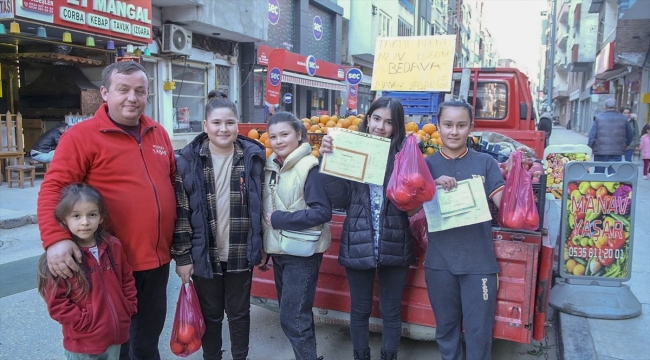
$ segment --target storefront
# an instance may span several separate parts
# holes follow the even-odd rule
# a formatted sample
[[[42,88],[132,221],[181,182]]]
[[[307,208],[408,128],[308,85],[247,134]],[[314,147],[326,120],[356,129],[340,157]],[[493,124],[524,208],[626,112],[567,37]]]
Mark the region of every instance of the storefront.
[[[345,79],[347,69],[344,66],[320,60],[310,55],[305,56],[280,49],[284,52],[282,58],[278,65],[282,69],[280,99],[279,110],[289,111],[301,118],[315,116],[336,114],[337,115],[345,114],[345,108],[342,108],[343,97],[346,93],[347,86]],[[255,107],[255,122],[263,122],[268,111],[268,107],[265,103],[265,95],[267,88],[267,74],[271,53],[277,49],[259,44],[257,52],[257,65],[254,71],[255,91],[254,101]],[[311,63],[316,65],[307,66]]]

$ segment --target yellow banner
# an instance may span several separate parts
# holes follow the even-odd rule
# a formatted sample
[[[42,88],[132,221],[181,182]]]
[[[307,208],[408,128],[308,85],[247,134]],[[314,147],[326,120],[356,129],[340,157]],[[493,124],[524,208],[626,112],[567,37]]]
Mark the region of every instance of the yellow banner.
[[[399,91],[420,91],[449,92],[451,88],[455,49],[456,35],[437,35],[435,36],[394,37],[378,37],[376,41],[375,57],[372,81],[372,90]]]

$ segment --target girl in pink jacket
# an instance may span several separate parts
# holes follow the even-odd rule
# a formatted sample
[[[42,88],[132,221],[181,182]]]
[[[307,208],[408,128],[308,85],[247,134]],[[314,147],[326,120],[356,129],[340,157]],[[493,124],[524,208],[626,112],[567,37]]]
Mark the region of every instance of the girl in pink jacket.
[[[650,170],[650,125],[645,125],[642,130],[642,134],[640,141],[639,149],[641,152],[641,157],[643,160],[643,179],[646,180],[648,179],[648,173]]]

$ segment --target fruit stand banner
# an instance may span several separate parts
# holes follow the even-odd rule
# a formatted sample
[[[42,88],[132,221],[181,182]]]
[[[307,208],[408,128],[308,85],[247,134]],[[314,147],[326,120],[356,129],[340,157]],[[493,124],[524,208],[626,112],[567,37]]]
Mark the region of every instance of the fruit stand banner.
[[[592,150],[586,145],[552,145],[547,147],[544,152],[544,169],[547,175],[546,194],[546,198],[552,200],[557,200],[562,199],[564,184],[563,185],[564,172],[564,168],[567,163],[571,161],[590,161],[592,154]]]
[[[373,91],[417,91],[450,92],[451,88],[456,40],[456,35],[437,35],[433,36],[381,37],[376,39],[374,68],[371,87]]]
[[[564,278],[593,279],[624,282],[630,279],[632,262],[633,228],[635,209],[635,196],[637,173],[636,165],[625,163],[605,163],[611,166],[615,173],[607,175],[587,172],[587,168],[604,163],[568,162],[565,169],[564,192],[562,203],[562,249],[563,259],[560,263],[560,273]]]

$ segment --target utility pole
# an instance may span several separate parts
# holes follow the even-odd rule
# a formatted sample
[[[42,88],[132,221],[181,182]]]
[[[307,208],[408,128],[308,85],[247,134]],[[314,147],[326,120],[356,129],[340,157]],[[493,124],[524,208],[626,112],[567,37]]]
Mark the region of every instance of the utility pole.
[[[554,69],[555,52],[556,30],[556,14],[557,0],[553,0],[553,6],[551,18],[551,21],[548,22],[551,27],[551,38],[550,45],[551,49],[550,56],[550,61],[548,79],[547,102],[547,111],[550,112],[552,111],[552,101],[553,91]]]

